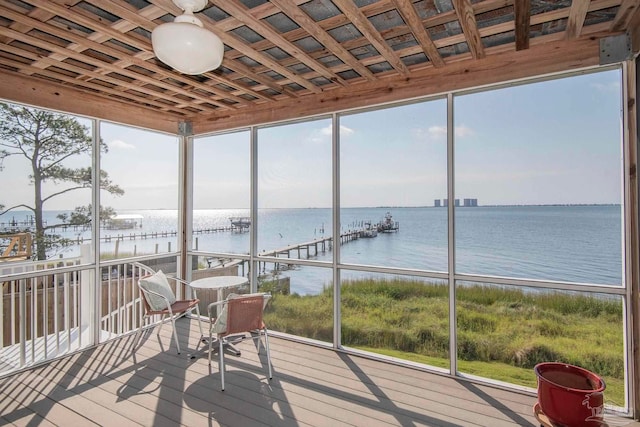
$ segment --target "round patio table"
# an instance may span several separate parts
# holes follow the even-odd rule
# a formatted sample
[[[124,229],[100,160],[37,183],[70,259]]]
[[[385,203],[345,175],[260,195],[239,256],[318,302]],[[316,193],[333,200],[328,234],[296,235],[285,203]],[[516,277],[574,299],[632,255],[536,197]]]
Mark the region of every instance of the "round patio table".
[[[194,294],[194,298],[197,298],[197,290],[217,290],[217,301],[223,301],[223,292],[225,288],[235,287],[245,285],[249,282],[246,277],[238,276],[213,276],[194,280],[188,284],[192,289]],[[234,347],[231,342],[225,339],[224,344],[225,349],[235,355],[240,355],[240,350]],[[201,342],[208,343],[208,338],[201,335]],[[217,315],[220,316],[221,306],[217,306]],[[240,341],[244,336],[239,339],[236,338],[233,342]],[[193,359],[195,356],[191,356]]]

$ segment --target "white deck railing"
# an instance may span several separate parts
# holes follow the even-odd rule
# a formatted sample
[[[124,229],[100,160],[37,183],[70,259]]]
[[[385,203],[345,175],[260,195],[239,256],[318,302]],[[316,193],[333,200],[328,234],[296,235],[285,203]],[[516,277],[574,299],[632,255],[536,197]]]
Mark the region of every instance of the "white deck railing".
[[[8,275],[23,273],[28,272],[49,270],[57,268],[77,265],[81,265],[81,257],[72,257],[68,258],[63,258],[51,260],[37,261],[20,261],[4,262],[0,263],[0,277]]]
[[[80,258],[24,263],[13,262],[0,265],[0,283],[3,287],[0,302],[0,375],[18,369],[48,360],[95,344],[95,290],[99,289],[99,343],[139,329],[142,321],[143,311],[136,281],[148,271],[130,260],[116,260],[100,263],[99,286],[94,286],[96,274],[94,265],[82,262]],[[155,260],[151,257],[145,257],[143,262]]]

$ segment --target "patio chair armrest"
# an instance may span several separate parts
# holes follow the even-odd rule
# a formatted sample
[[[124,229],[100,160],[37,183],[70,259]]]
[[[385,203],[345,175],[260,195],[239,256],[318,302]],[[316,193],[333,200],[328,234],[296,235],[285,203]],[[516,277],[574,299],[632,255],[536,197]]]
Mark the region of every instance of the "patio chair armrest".
[[[182,284],[189,286],[190,286],[190,283],[182,279],[181,279],[174,277],[168,277],[168,279],[170,279]]]
[[[177,278],[178,277],[168,276],[167,277],[168,280],[172,280],[176,282],[187,286],[191,289],[194,289],[191,287],[191,283],[185,280]]]
[[[263,309],[266,308],[267,305],[269,301],[272,297],[271,293],[267,292],[268,293],[264,293],[263,296],[264,300]]]
[[[148,290],[147,290],[140,288],[141,291],[145,293],[160,297],[166,302],[166,306],[172,316],[172,314],[171,303],[170,305],[169,300],[165,295],[154,291]]]
[[[212,320],[216,318],[217,316],[217,309],[218,306],[222,306],[228,302],[225,300],[220,300],[222,301],[218,301],[208,304],[207,308],[207,312],[210,319]],[[216,310],[215,314],[216,314],[215,316],[211,314],[215,312],[213,311]]]
[[[137,262],[132,262],[131,265],[135,268],[136,268],[145,272],[145,274],[154,274],[155,272],[155,270],[148,266],[140,262],[135,261]]]

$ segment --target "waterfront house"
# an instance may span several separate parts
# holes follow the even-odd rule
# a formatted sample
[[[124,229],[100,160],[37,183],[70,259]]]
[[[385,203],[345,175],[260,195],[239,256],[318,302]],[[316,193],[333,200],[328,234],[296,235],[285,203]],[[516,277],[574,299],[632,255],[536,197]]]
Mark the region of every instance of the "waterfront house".
[[[195,75],[179,73],[156,58],[151,43],[152,30],[182,13],[171,0],[7,0],[0,3],[0,99],[9,102],[74,115],[88,128],[94,144],[93,156],[82,164],[94,183],[83,204],[95,207],[115,200],[98,189],[98,169],[117,169],[99,146],[101,140],[117,141],[124,150],[130,146],[117,135],[127,134],[146,149],[128,156],[131,166],[118,177],[132,199],[155,196],[154,189],[170,186],[174,194],[169,208],[177,211],[172,238],[143,253],[121,251],[127,236],[115,236],[121,247],[115,258],[102,256],[113,251],[97,226],[77,258],[24,261],[24,255],[0,262],[2,290],[1,423],[33,424],[336,425],[537,425],[531,410],[536,398],[533,384],[512,379],[523,373],[531,380],[531,362],[564,357],[557,344],[528,346],[510,354],[512,364],[498,362],[493,347],[472,342],[462,327],[484,336],[501,334],[497,324],[462,303],[459,291],[466,288],[534,292],[613,302],[614,338],[601,331],[575,360],[589,360],[615,346],[609,388],[618,394],[609,407],[609,425],[624,425],[640,417],[640,276],[638,183],[637,179],[640,4],[637,0],[361,0],[209,0],[196,15],[226,46],[221,68]],[[211,373],[203,358],[186,358],[199,341],[195,318],[178,321],[186,352],[174,354],[169,327],[158,338],[147,332],[139,351],[133,351],[133,337],[142,316],[133,261],[170,263],[171,273],[188,280],[210,269],[198,260],[218,259],[214,273],[248,275],[255,291],[266,264],[277,265],[272,280],[280,287],[281,247],[262,247],[260,208],[277,208],[304,193],[320,206],[333,208],[321,236],[340,235],[341,207],[357,206],[360,195],[394,180],[383,171],[396,158],[416,177],[417,188],[434,187],[424,198],[407,200],[406,206],[424,206],[443,198],[443,247],[437,266],[353,262],[335,246],[328,262],[314,259],[309,252],[287,256],[286,265],[314,270],[318,295],[326,283],[333,283],[329,298],[322,300],[319,317],[306,306],[293,306],[299,325],[274,325],[274,379],[268,384],[255,352],[247,351],[233,363],[224,394],[219,392],[215,365]],[[510,268],[523,260],[514,255],[513,263],[498,274],[462,269],[465,246],[456,247],[457,212],[481,211],[459,206],[460,194],[487,200],[475,187],[456,189],[462,182],[454,147],[462,143],[466,128],[455,118],[473,119],[496,110],[506,116],[482,116],[497,133],[511,129],[499,144],[476,148],[468,167],[504,153],[505,159],[543,159],[550,166],[539,180],[553,186],[543,175],[574,174],[575,166],[587,158],[616,173],[614,199],[595,203],[619,206],[612,255],[619,272],[612,279],[590,280],[606,251],[588,238],[572,249],[594,251],[592,269],[585,269],[586,280],[557,277],[513,277]],[[360,342],[352,324],[345,326],[347,284],[362,274],[436,284],[445,289],[446,306],[435,321],[416,334],[418,344],[398,341],[384,351]],[[227,191],[238,196],[240,210],[224,218],[248,216],[249,233],[234,233],[244,246],[205,246],[193,229],[194,208],[204,198]],[[573,116],[584,103],[619,134],[602,138],[620,154],[614,164],[598,149],[577,143],[575,162],[554,164],[557,154],[550,135],[562,126],[579,131],[593,120]],[[605,75],[614,78],[615,106],[598,97],[577,101],[549,88],[575,83],[583,93],[590,77]],[[444,140],[427,169],[410,162],[419,153],[392,135],[411,132]],[[366,145],[341,156],[352,131],[372,128],[388,139],[383,151],[375,152]],[[265,177],[260,167],[272,158],[293,158],[315,181],[290,182],[290,165]],[[513,322],[552,341],[558,323],[570,323],[574,307],[570,304],[562,317],[532,326],[523,321]],[[0,206],[28,181],[8,181],[19,173],[5,157]],[[315,155],[312,169],[294,150],[323,136],[327,142]],[[535,114],[507,115],[506,110],[543,92],[560,98],[537,98]],[[510,152],[508,142],[524,128],[540,137],[519,153]],[[597,167],[578,177],[572,188],[597,191]],[[364,184],[348,173],[363,161],[371,167]],[[544,234],[522,233],[536,240],[552,259],[553,245]],[[509,181],[500,174],[514,164],[505,161],[502,169],[490,170],[495,185]],[[295,131],[313,122],[319,131],[305,140]],[[306,312],[316,329],[295,333]],[[371,322],[365,325],[379,342],[387,336]],[[551,108],[561,107],[566,115],[539,119]],[[265,197],[263,183],[286,186]],[[237,171],[247,178],[241,187],[232,186]],[[520,305],[507,303],[502,314],[519,312]],[[587,330],[577,328],[570,348]],[[163,179],[144,180],[161,168]],[[165,207],[159,195],[151,208]],[[420,126],[426,116],[440,121]],[[488,96],[474,111],[476,97]],[[92,224],[101,222],[94,208]],[[404,229],[375,239],[403,234]]]

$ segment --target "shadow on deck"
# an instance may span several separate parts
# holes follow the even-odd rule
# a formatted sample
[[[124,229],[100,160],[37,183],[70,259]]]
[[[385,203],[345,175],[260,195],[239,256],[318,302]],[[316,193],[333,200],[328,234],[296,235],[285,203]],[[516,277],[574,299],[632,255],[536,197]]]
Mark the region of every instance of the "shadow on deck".
[[[198,330],[194,319],[180,319],[177,324],[180,330],[182,354],[178,355],[172,342],[170,325],[166,325],[158,338],[156,331],[143,333],[140,346],[132,353],[134,337],[128,336],[97,347],[0,380],[0,424],[31,425],[82,425],[209,426],[329,426],[348,425],[372,427],[384,425],[405,426],[539,426],[532,413],[535,397],[468,382],[277,338],[270,339],[274,376],[271,382],[267,380],[264,355],[258,357],[251,339],[238,345],[243,355],[227,357],[226,390],[221,392],[217,358],[209,369],[206,355],[193,359],[188,356],[197,350]]]

